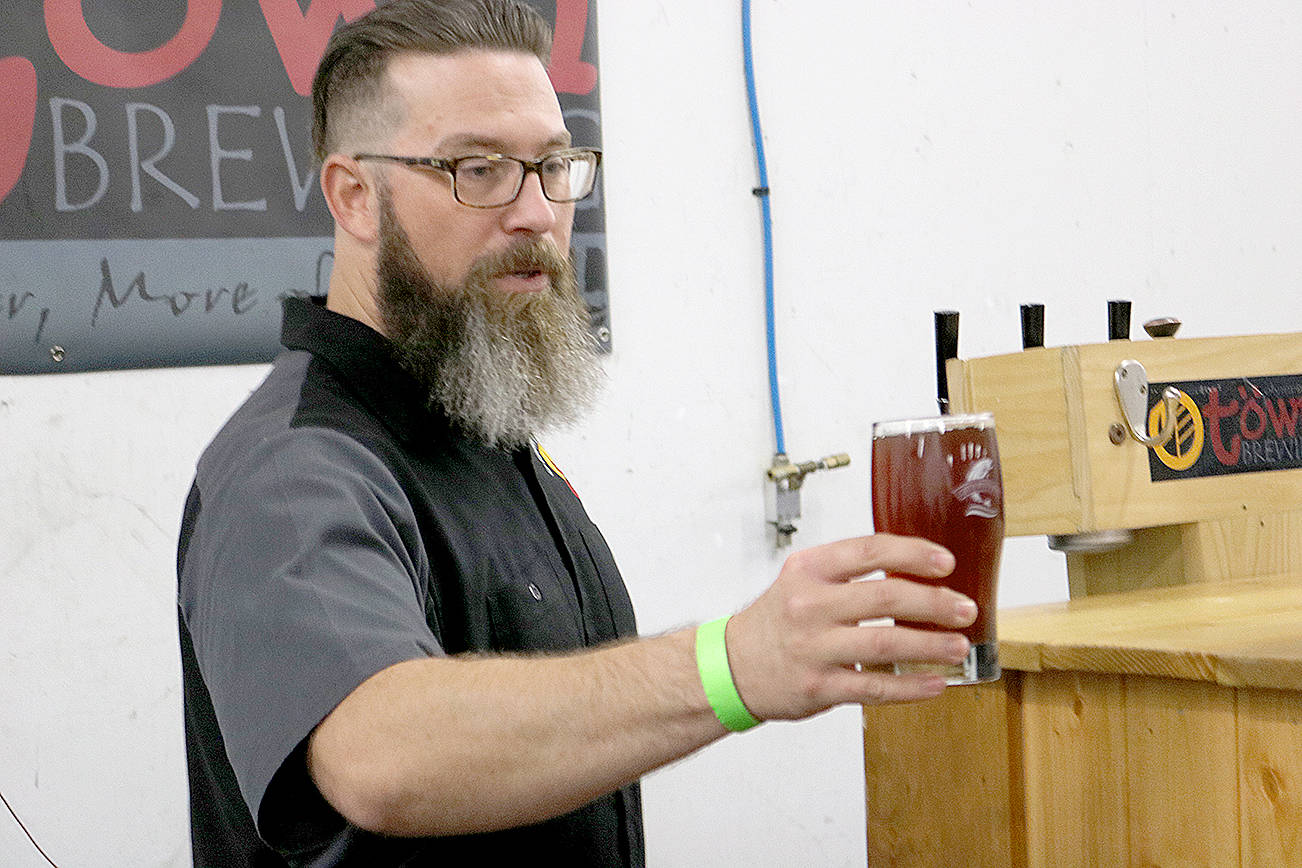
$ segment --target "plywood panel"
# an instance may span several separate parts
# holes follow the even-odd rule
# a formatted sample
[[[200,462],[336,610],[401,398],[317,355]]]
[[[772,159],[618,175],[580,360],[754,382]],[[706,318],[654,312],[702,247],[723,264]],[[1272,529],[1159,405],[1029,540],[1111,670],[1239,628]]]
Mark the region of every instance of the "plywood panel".
[[[1172,868],[1222,868],[1239,864],[1239,809],[1234,692],[1210,683],[1130,676],[1125,680],[1126,704],[1125,721],[1129,793],[1130,865]]]
[[[1066,554],[1070,595],[1073,599],[1090,595],[1178,585],[1187,583],[1185,553],[1185,526],[1176,525],[1135,530],[1133,542],[1121,548],[1102,553],[1070,552]]]
[[[1186,526],[1184,548],[1187,554],[1185,572],[1188,581],[1222,581],[1239,577],[1280,575],[1295,569],[1302,561],[1302,508],[1269,514],[1247,516]]]
[[[1151,382],[1162,382],[1292,374],[1302,373],[1302,333],[1162,341],[1116,342],[1080,347],[1081,391],[1092,492],[1092,514],[1085,518],[1088,528],[1135,528],[1232,518],[1243,513],[1256,514],[1302,507],[1302,469],[1150,483],[1146,448],[1130,439],[1116,446],[1108,438],[1109,424],[1122,418],[1114,390],[1114,370],[1122,360],[1135,359],[1144,364]]]
[[[959,386],[951,391],[954,412],[982,411],[994,413],[1000,449],[1005,498],[1006,533],[1010,536],[1047,533],[1071,533],[1080,530],[1081,507],[1077,489],[1089,487],[1073,478],[1074,469],[1085,469],[1084,463],[1073,460],[1069,438],[1069,408],[1080,401],[1068,402],[1061,349],[1031,349],[1015,355],[997,356],[966,362],[952,361],[947,369],[950,382]]]
[[[1010,734],[1010,712],[1016,709],[1017,674],[989,684],[949,688],[939,698],[921,704],[867,707],[864,713],[869,862],[873,867],[959,865],[969,868],[1006,868],[1021,865],[1022,837],[1020,762],[1009,762],[1020,744],[1020,734]]]
[[[999,615],[1000,656],[1006,668],[1033,671],[1053,669],[1168,676],[1216,683],[1232,687],[1254,686],[1302,690],[1302,575],[1294,574],[1265,579],[1197,584],[1087,597],[1066,602],[1000,610]]]
[[[1238,691],[1239,738],[1238,742],[1243,868],[1279,868],[1302,865],[1302,694],[1254,688]]]
[[[1125,864],[1129,848],[1126,803],[1126,777],[1127,773],[1123,677],[1071,672],[1046,672],[1026,675],[1023,682],[1023,714],[1027,864],[1036,868],[1074,866],[1106,868]]]
[[[1302,373],[1302,333],[1151,341],[1120,341],[1072,347],[1038,349],[1004,355],[951,362],[948,369],[955,409],[995,412],[1004,468],[1006,531],[1009,536],[1070,533],[1105,529],[1138,528],[1227,519],[1245,513],[1256,514],[1302,508],[1302,469],[1160,482],[1150,482],[1147,448],[1129,438],[1116,445],[1109,439],[1109,427],[1122,419],[1114,388],[1114,372],[1121,362],[1132,358],[1143,363],[1152,382],[1164,382]]]
[[[1135,530],[1133,542],[1113,551],[1095,554],[1076,552],[1066,554],[1071,597],[1191,583],[1231,581],[1240,578],[1282,575],[1294,570],[1302,560],[1302,508],[1274,513],[1236,516],[1232,518],[1182,525],[1172,525]]]

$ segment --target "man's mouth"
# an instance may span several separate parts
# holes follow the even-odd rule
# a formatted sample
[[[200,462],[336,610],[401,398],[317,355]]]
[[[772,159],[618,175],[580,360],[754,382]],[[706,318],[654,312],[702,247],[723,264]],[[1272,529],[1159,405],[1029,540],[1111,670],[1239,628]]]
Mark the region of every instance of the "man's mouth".
[[[549,291],[560,285],[560,281],[565,273],[566,261],[550,246],[539,241],[510,249],[492,257],[487,257],[477,266],[496,290],[511,293],[535,293]]]
[[[535,292],[544,290],[550,286],[550,275],[542,269],[520,269],[522,270],[509,271],[498,275],[497,282],[505,290],[515,292]]]

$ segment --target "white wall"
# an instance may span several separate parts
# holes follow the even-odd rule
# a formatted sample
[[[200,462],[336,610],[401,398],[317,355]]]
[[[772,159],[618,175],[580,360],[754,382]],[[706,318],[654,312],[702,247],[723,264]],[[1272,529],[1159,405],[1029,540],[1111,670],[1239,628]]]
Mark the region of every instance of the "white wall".
[[[1015,350],[1018,302],[1046,302],[1049,345],[1103,341],[1107,298],[1132,298],[1136,321],[1173,313],[1190,337],[1302,329],[1302,176],[1294,169],[1302,128],[1302,18],[1285,2],[1067,4],[757,0],[754,11],[756,60],[775,211],[780,357],[788,450],[796,460],[847,450],[853,466],[808,480],[798,543],[812,545],[869,529],[867,431],[872,420],[933,410],[932,309],[961,309],[963,356]],[[614,350],[606,399],[588,425],[547,441],[616,550],[646,631],[659,631],[738,608],[762,590],[781,566],[764,532],[764,470],[773,452],[765,369],[758,209],[741,70],[738,2],[599,3]],[[174,540],[193,462],[208,436],[263,375],[260,367],[0,379],[0,789],[59,865],[188,866],[173,599]],[[766,725],[648,777],[644,787],[650,865],[863,865],[863,787],[859,716],[849,707],[801,724]],[[1064,597],[1062,560],[1037,539],[1009,542],[1001,598],[1005,606]],[[7,815],[0,812],[0,865],[45,865]]]

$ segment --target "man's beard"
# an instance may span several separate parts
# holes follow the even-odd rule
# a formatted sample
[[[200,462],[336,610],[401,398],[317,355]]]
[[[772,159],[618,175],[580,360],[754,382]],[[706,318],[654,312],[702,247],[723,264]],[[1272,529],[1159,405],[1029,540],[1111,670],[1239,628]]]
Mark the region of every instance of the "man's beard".
[[[445,286],[434,281],[420,262],[404,229],[397,223],[388,195],[382,195],[378,271],[380,315],[400,363],[429,389],[429,402],[459,427],[493,445],[509,448],[522,446],[541,430],[574,421],[593,401],[603,378],[571,262],[551,243],[535,239],[477,260],[461,286]],[[494,289],[491,281],[502,275],[539,270],[550,278],[548,290],[518,294]]]

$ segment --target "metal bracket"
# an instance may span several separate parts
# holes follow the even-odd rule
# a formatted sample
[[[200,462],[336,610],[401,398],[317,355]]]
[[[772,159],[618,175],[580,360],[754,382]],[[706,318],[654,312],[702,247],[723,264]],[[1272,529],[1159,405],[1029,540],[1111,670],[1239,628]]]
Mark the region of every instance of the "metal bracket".
[[[833,469],[850,465],[849,454],[841,453],[826,456],[816,461],[792,463],[785,453],[777,453],[767,471],[767,477],[773,484],[774,497],[772,517],[767,521],[776,529],[776,545],[780,548],[790,545],[792,536],[797,530],[795,520],[801,517],[800,492],[805,476],[816,471]]]
[[[1145,368],[1139,361],[1125,360],[1118,365],[1114,375],[1115,389],[1126,428],[1133,439],[1146,447],[1152,448],[1161,445],[1170,439],[1175,430],[1180,393],[1173,387],[1167,387],[1162,394],[1165,416],[1162,428],[1156,435],[1146,436],[1147,428],[1149,381]]]

